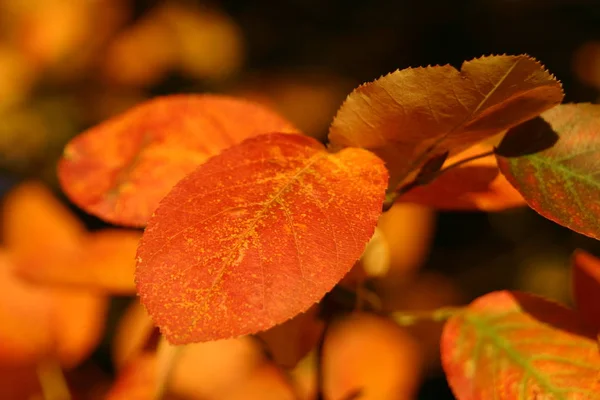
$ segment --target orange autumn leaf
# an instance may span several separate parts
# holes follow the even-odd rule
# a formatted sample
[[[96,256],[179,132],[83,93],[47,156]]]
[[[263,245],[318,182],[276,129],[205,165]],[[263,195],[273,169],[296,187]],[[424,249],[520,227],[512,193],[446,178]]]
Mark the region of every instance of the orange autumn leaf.
[[[52,193],[49,189],[39,182],[25,182],[12,189],[6,196],[2,205],[2,235],[4,244],[19,263],[40,265],[47,262],[56,255],[73,254],[79,251],[79,241],[85,230],[83,225]]]
[[[387,183],[387,172],[379,159],[363,149],[347,149],[335,154],[327,153],[320,143],[306,135],[268,134],[247,140],[213,158],[178,183],[163,200],[146,228],[139,247],[136,277],[138,292],[150,315],[170,342],[176,344],[222,339],[266,330],[306,310],[325,295],[350,270],[374,232]]]
[[[485,400],[494,398],[519,399],[546,398],[571,400],[580,399],[593,400],[600,399],[600,355],[593,331],[580,320],[579,314],[560,305],[529,294],[505,291],[491,293],[477,299],[462,312],[450,318],[445,326],[441,342],[442,362],[449,384],[459,400]]]
[[[417,343],[406,331],[387,319],[373,315],[357,313],[332,325],[329,329],[323,347],[323,390],[327,399],[349,399],[352,393],[361,393],[357,398],[367,400],[390,399],[413,399],[420,384],[422,361]]]
[[[193,7],[188,4],[184,6],[175,2],[170,2],[157,9],[156,14],[158,18],[164,20],[168,27],[173,38],[173,45],[179,50],[177,56],[178,68],[184,74],[196,79],[221,80],[234,75],[240,70],[244,60],[244,37],[242,31],[233,18],[215,8],[203,7]]]
[[[572,274],[573,294],[574,300],[578,310],[586,321],[600,331],[600,259],[582,250],[577,250],[572,257]]]
[[[293,368],[310,350],[316,346],[324,328],[324,322],[318,316],[319,308],[316,304],[306,312],[297,315],[291,319],[268,330],[257,334],[257,336],[263,343],[271,358],[276,364],[285,368]]]
[[[53,196],[49,189],[37,182],[27,182],[18,186],[7,195],[3,207],[3,222],[2,227],[5,244],[16,264],[16,273],[22,277],[37,283],[62,285],[126,294],[135,292],[134,280],[135,254],[141,233],[136,231],[116,230],[104,230],[88,234],[81,222],[63,205]]]
[[[378,226],[388,246],[390,259],[390,268],[387,272],[386,278],[381,280],[382,284],[404,281],[416,271],[426,260],[434,234],[435,222],[435,214],[433,210],[422,205],[403,203],[396,203],[386,212],[381,215],[378,221]]]
[[[253,103],[224,96],[212,95],[173,95],[148,101],[81,134],[69,143],[58,166],[59,179],[65,192],[78,206],[112,223],[133,226],[144,226],[160,201],[178,181],[208,159],[225,149],[249,137],[271,132],[296,132],[289,123],[268,109]]]
[[[212,400],[224,400],[235,388],[248,385],[248,381],[258,372],[269,365],[255,340],[248,337],[193,344],[177,347],[161,341],[158,352],[151,352],[141,349],[136,354],[130,353],[131,357],[119,370],[119,378],[112,391],[127,393],[156,393],[161,375],[168,371],[165,387],[167,394],[178,398]],[[176,354],[169,360],[170,354]],[[129,398],[122,394],[123,399]]]
[[[18,363],[30,363],[49,353],[53,343],[52,336],[47,333],[51,323],[52,307],[52,297],[49,289],[33,287],[29,284],[18,279],[13,273],[13,266],[7,254],[0,252],[0,295],[2,299],[0,303],[0,320],[2,324],[0,331],[0,360]]]
[[[513,56],[502,55],[483,57],[463,63],[460,71],[449,65],[401,70],[389,74],[373,82],[363,84],[350,94],[338,112],[330,128],[329,139],[335,148],[352,146],[366,148],[376,153],[386,162],[391,176],[391,189],[407,180],[430,158],[448,151],[453,155],[522,122],[532,118],[560,103],[563,97],[561,86],[537,61],[525,55]]]
[[[285,372],[271,363],[265,363],[258,367],[244,380],[237,385],[229,392],[217,400],[298,400],[290,379]]]
[[[141,234],[140,232],[112,229],[108,229],[92,233],[82,240],[82,250],[72,257],[66,259],[51,261],[37,265],[27,264],[20,264],[17,273],[22,277],[37,283],[63,285],[109,292],[113,294],[133,294],[135,290],[134,278],[135,262],[135,254]]]
[[[500,172],[494,154],[474,160],[444,172],[429,184],[419,186],[400,196],[397,201],[422,204],[439,209],[448,210],[480,210],[489,212],[503,210],[509,208],[526,205],[525,200]],[[491,148],[482,144],[478,144],[448,159],[444,165],[451,165],[459,161],[481,154],[487,153]]]
[[[53,297],[54,311],[51,321],[51,329],[54,334],[54,351],[63,366],[69,368],[75,366],[88,357],[101,340],[103,336],[106,316],[108,309],[108,301],[107,297],[80,290],[73,290],[53,289]]]
[[[21,364],[34,362],[44,357],[57,357],[65,367],[74,366],[88,356],[102,336],[107,303],[104,297],[73,290],[65,290],[31,284],[20,279],[14,273],[14,265],[8,254],[0,251],[0,318],[2,325],[0,332],[0,362],[5,362]]]

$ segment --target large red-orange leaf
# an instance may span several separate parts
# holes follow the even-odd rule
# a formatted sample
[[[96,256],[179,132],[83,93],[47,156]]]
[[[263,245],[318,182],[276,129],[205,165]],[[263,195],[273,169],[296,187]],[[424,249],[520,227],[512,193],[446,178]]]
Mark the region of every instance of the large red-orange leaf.
[[[600,259],[582,250],[578,250],[573,254],[572,261],[572,280],[574,301],[578,310],[586,320],[591,324],[600,332]]]
[[[139,296],[155,322],[170,342],[177,344],[233,337],[265,330],[306,310],[342,279],[360,256],[373,233],[381,208],[387,181],[387,173],[381,160],[363,149],[347,149],[335,154],[327,153],[322,145],[314,139],[300,135],[271,134],[249,139],[213,158],[182,180],[161,203],[149,223],[140,243],[136,276]]]
[[[68,196],[78,205],[87,211],[113,223],[132,226],[144,226],[159,202],[178,181],[200,164],[225,149],[249,137],[270,132],[297,132],[289,123],[270,110],[253,103],[224,96],[212,95],[174,95],[148,101],[81,134],[69,143],[58,166],[58,173],[61,184]]]
[[[582,234],[600,239],[600,182],[600,105],[584,104],[565,104],[543,113],[541,117],[546,123],[529,124],[532,128],[531,135],[540,135],[540,130],[546,130],[550,133],[558,135],[559,139],[553,147],[542,151],[524,155],[507,157],[497,155],[499,168],[510,182],[523,196],[530,207],[545,217]]]
[[[426,185],[416,187],[400,197],[397,201],[424,204],[438,209],[453,210],[471,210],[498,211],[527,204],[524,199],[499,171],[494,155],[490,155],[483,158],[477,159],[442,173],[438,178]],[[447,160],[445,165],[452,165],[458,161],[490,151],[492,147],[478,144]]]
[[[449,151],[452,155],[500,132],[536,116],[543,111],[560,103],[563,97],[561,86],[537,61],[525,55],[513,56],[502,55],[484,57],[465,62],[460,71],[449,65],[400,70],[389,74],[373,82],[364,84],[351,93],[338,112],[330,129],[329,138],[334,147],[360,147],[372,150],[386,162],[391,176],[390,189],[405,181],[421,167],[429,158]]]
[[[441,343],[442,363],[452,390],[459,400],[520,399],[593,400],[600,399],[600,353],[592,330],[579,318],[579,314],[560,305],[529,294],[505,291],[491,293],[477,299],[461,313],[451,317],[444,327]]]

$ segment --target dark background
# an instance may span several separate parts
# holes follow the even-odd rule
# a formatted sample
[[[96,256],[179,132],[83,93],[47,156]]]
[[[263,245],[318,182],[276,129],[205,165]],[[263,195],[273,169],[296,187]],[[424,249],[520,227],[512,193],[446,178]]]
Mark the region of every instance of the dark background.
[[[271,1],[222,0],[209,3],[191,2],[219,7],[232,17],[242,30],[246,43],[246,61],[240,75],[219,84],[190,78],[172,71],[153,84],[142,89],[145,96],[178,92],[229,89],[250,74],[259,73],[264,76],[290,71],[316,71],[339,77],[355,86],[395,70],[413,66],[448,64],[459,67],[463,61],[484,55],[526,53],[538,59],[563,83],[566,94],[565,102],[596,102],[599,89],[583,83],[573,72],[573,54],[584,43],[600,39],[600,0],[397,0],[393,1],[305,0]],[[439,213],[434,243],[424,269],[440,271],[454,278],[469,299],[496,289],[518,288],[562,297],[570,252],[579,247],[600,255],[600,247],[597,243],[558,226],[527,209],[518,209],[495,214],[445,212]],[[39,156],[14,164],[8,163],[9,153],[0,154],[5,159],[0,166],[0,187],[4,190],[12,184],[26,178],[41,178],[55,185],[50,173],[41,172]],[[41,83],[24,103],[34,103],[40,98],[73,94],[69,99],[73,104],[86,80],[65,85],[48,80]],[[433,374],[423,385],[419,399],[453,399],[442,375]],[[162,2],[137,0],[131,4],[132,11],[124,27],[142,18]],[[76,105],[64,118],[72,117],[64,140],[97,121],[81,117]],[[549,262],[550,267],[542,265],[536,273],[525,279],[522,272],[539,258]],[[95,359],[110,370],[107,349],[104,345],[95,354]],[[99,220],[77,211],[92,229],[104,226]],[[114,323],[125,301],[116,299],[112,319]]]

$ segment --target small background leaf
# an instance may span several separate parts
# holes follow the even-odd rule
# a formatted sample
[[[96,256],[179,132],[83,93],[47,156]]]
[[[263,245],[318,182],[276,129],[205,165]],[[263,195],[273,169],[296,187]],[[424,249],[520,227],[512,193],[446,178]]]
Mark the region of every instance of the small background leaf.
[[[32,181],[20,184],[7,195],[3,204],[2,220],[2,233],[5,244],[15,264],[15,273],[21,277],[39,284],[65,286],[102,292],[129,294],[135,293],[134,276],[136,251],[141,232],[130,230],[105,229],[90,233],[69,209],[58,200],[47,187],[40,183]]]
[[[391,189],[407,180],[432,155],[448,151],[453,155],[489,137],[536,116],[543,111],[560,103],[563,97],[561,86],[537,61],[525,55],[503,56],[484,57],[465,62],[460,71],[448,65],[396,71],[377,80],[363,85],[350,94],[338,112],[330,129],[329,139],[334,147],[360,146],[373,151],[385,161],[391,176]]]
[[[553,147],[538,153],[519,157],[509,157],[497,156],[499,168],[510,182],[522,195],[530,207],[545,217],[584,235],[600,239],[600,183],[600,105],[584,104],[568,104],[559,106],[540,115],[548,124],[545,129],[552,129],[560,138]]]
[[[586,320],[600,332],[600,259],[582,250],[577,250],[572,257],[572,274],[573,294],[574,300],[578,310]]]
[[[178,181],[200,164],[221,151],[249,137],[271,132],[297,132],[289,123],[270,110],[253,103],[224,96],[210,95],[175,95],[148,101],[81,134],[69,143],[58,166],[59,178],[64,191],[76,204],[85,210],[112,223],[133,226],[144,226],[159,202]]]
[[[331,155],[314,139],[302,135],[269,134],[250,139],[212,159],[182,180],[161,203],[144,233],[138,250],[137,285],[141,300],[167,339],[174,344],[221,339],[265,330],[306,310],[325,295],[351,268],[359,258],[372,235],[381,209],[388,175],[380,159],[361,149],[347,149]]]
[[[560,400],[582,399],[593,400],[600,399],[600,355],[593,333],[580,319],[576,312],[538,297],[523,293],[503,291],[491,293],[477,299],[463,312],[452,317],[445,325],[441,343],[442,363],[453,392],[460,400],[486,400],[495,398],[512,399],[539,399],[544,398]]]
[[[519,193],[506,179],[499,171],[494,154],[475,160],[444,172],[429,184],[415,187],[398,198],[397,202],[409,202],[421,204],[444,210],[472,210],[495,211],[503,210],[508,208],[526,205],[525,201]],[[478,144],[449,159],[445,164],[449,165],[472,156],[483,154],[491,150],[491,147],[482,144]]]

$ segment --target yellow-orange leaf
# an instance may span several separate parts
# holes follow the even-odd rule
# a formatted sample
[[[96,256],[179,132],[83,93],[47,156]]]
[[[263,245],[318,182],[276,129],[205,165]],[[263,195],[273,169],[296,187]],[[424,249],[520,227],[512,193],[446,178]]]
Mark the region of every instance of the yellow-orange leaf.
[[[6,253],[0,251],[0,320],[2,324],[0,331],[0,360],[18,363],[30,363],[49,353],[52,346],[52,335],[48,333],[51,323],[52,307],[50,290],[42,288],[37,289],[15,277],[12,270],[14,267]]]
[[[8,193],[3,202],[2,215],[2,231],[3,243],[10,251],[14,259],[21,263],[39,265],[47,262],[57,254],[73,254],[79,251],[80,238],[85,232],[83,225],[72,213],[55,198],[49,189],[39,182],[26,182],[17,186]]]
[[[22,277],[37,283],[63,285],[93,289],[97,291],[130,294],[135,292],[134,277],[136,249],[141,233],[136,231],[116,230],[104,230],[89,234],[78,219],[54,197],[48,188],[37,182],[27,182],[18,186],[9,193],[4,201],[2,231],[5,244],[15,264],[16,272]]]
[[[144,233],[138,250],[137,285],[141,301],[169,341],[175,344],[221,339],[266,330],[306,310],[342,279],[360,256],[373,233],[381,208],[387,181],[387,173],[381,160],[363,149],[347,149],[335,154],[327,153],[320,143],[306,135],[270,134],[249,139],[213,158],[185,178],[164,198]]]
[[[224,96],[210,95],[175,95],[148,101],[81,134],[68,144],[58,167],[59,179],[64,190],[75,203],[87,211],[113,223],[132,226],[144,226],[159,202],[178,181],[200,164],[225,149],[249,137],[271,132],[296,132],[289,123],[268,109],[253,103]]]
[[[71,257],[65,257],[38,264],[22,263],[18,265],[17,273],[22,277],[37,283],[63,285],[109,292],[115,294],[135,294],[134,272],[135,268],[135,252],[142,233],[135,231],[108,229],[89,234],[81,240],[81,249]]]
[[[399,197],[398,201],[415,203],[427,205],[438,209],[451,210],[469,210],[498,211],[527,204],[520,194],[499,171],[494,154],[490,155],[470,162],[444,172],[431,183],[417,187]],[[450,165],[473,156],[486,153],[491,150],[490,146],[478,144],[447,160],[444,165]]]
[[[446,323],[441,342],[442,363],[453,392],[460,400],[484,400],[499,398],[508,400],[527,399],[585,400],[600,400],[600,355],[594,333],[580,318],[579,314],[560,305],[529,294],[514,292],[502,291],[488,294],[476,300],[464,311],[454,316]]]
[[[406,331],[387,319],[372,315],[358,313],[331,326],[323,346],[323,389],[327,399],[350,399],[352,393],[362,393],[357,399],[373,400],[382,399],[413,399],[421,378],[422,359],[417,342]]]
[[[5,361],[21,363],[35,361],[45,357],[57,357],[63,365],[70,367],[78,363],[90,354],[102,335],[107,302],[106,298],[76,290],[63,290],[49,287],[33,285],[23,281],[14,275],[14,266],[7,254],[0,252],[0,320],[2,324],[0,331],[0,361]]]
[[[362,147],[373,151],[383,159],[390,170],[391,188],[405,181],[431,157],[447,151],[455,154],[489,137],[529,119],[560,103],[563,97],[561,86],[537,61],[525,55],[513,56],[502,55],[485,57],[465,62],[460,71],[450,65],[400,70],[359,87],[350,95],[340,109],[330,129],[329,138],[334,147]]]
[[[80,290],[69,290],[53,289],[54,312],[52,316],[51,325],[54,335],[54,350],[62,365],[69,367],[73,367],[88,357],[103,337],[105,321],[108,308],[108,299],[104,296],[95,294]]]

